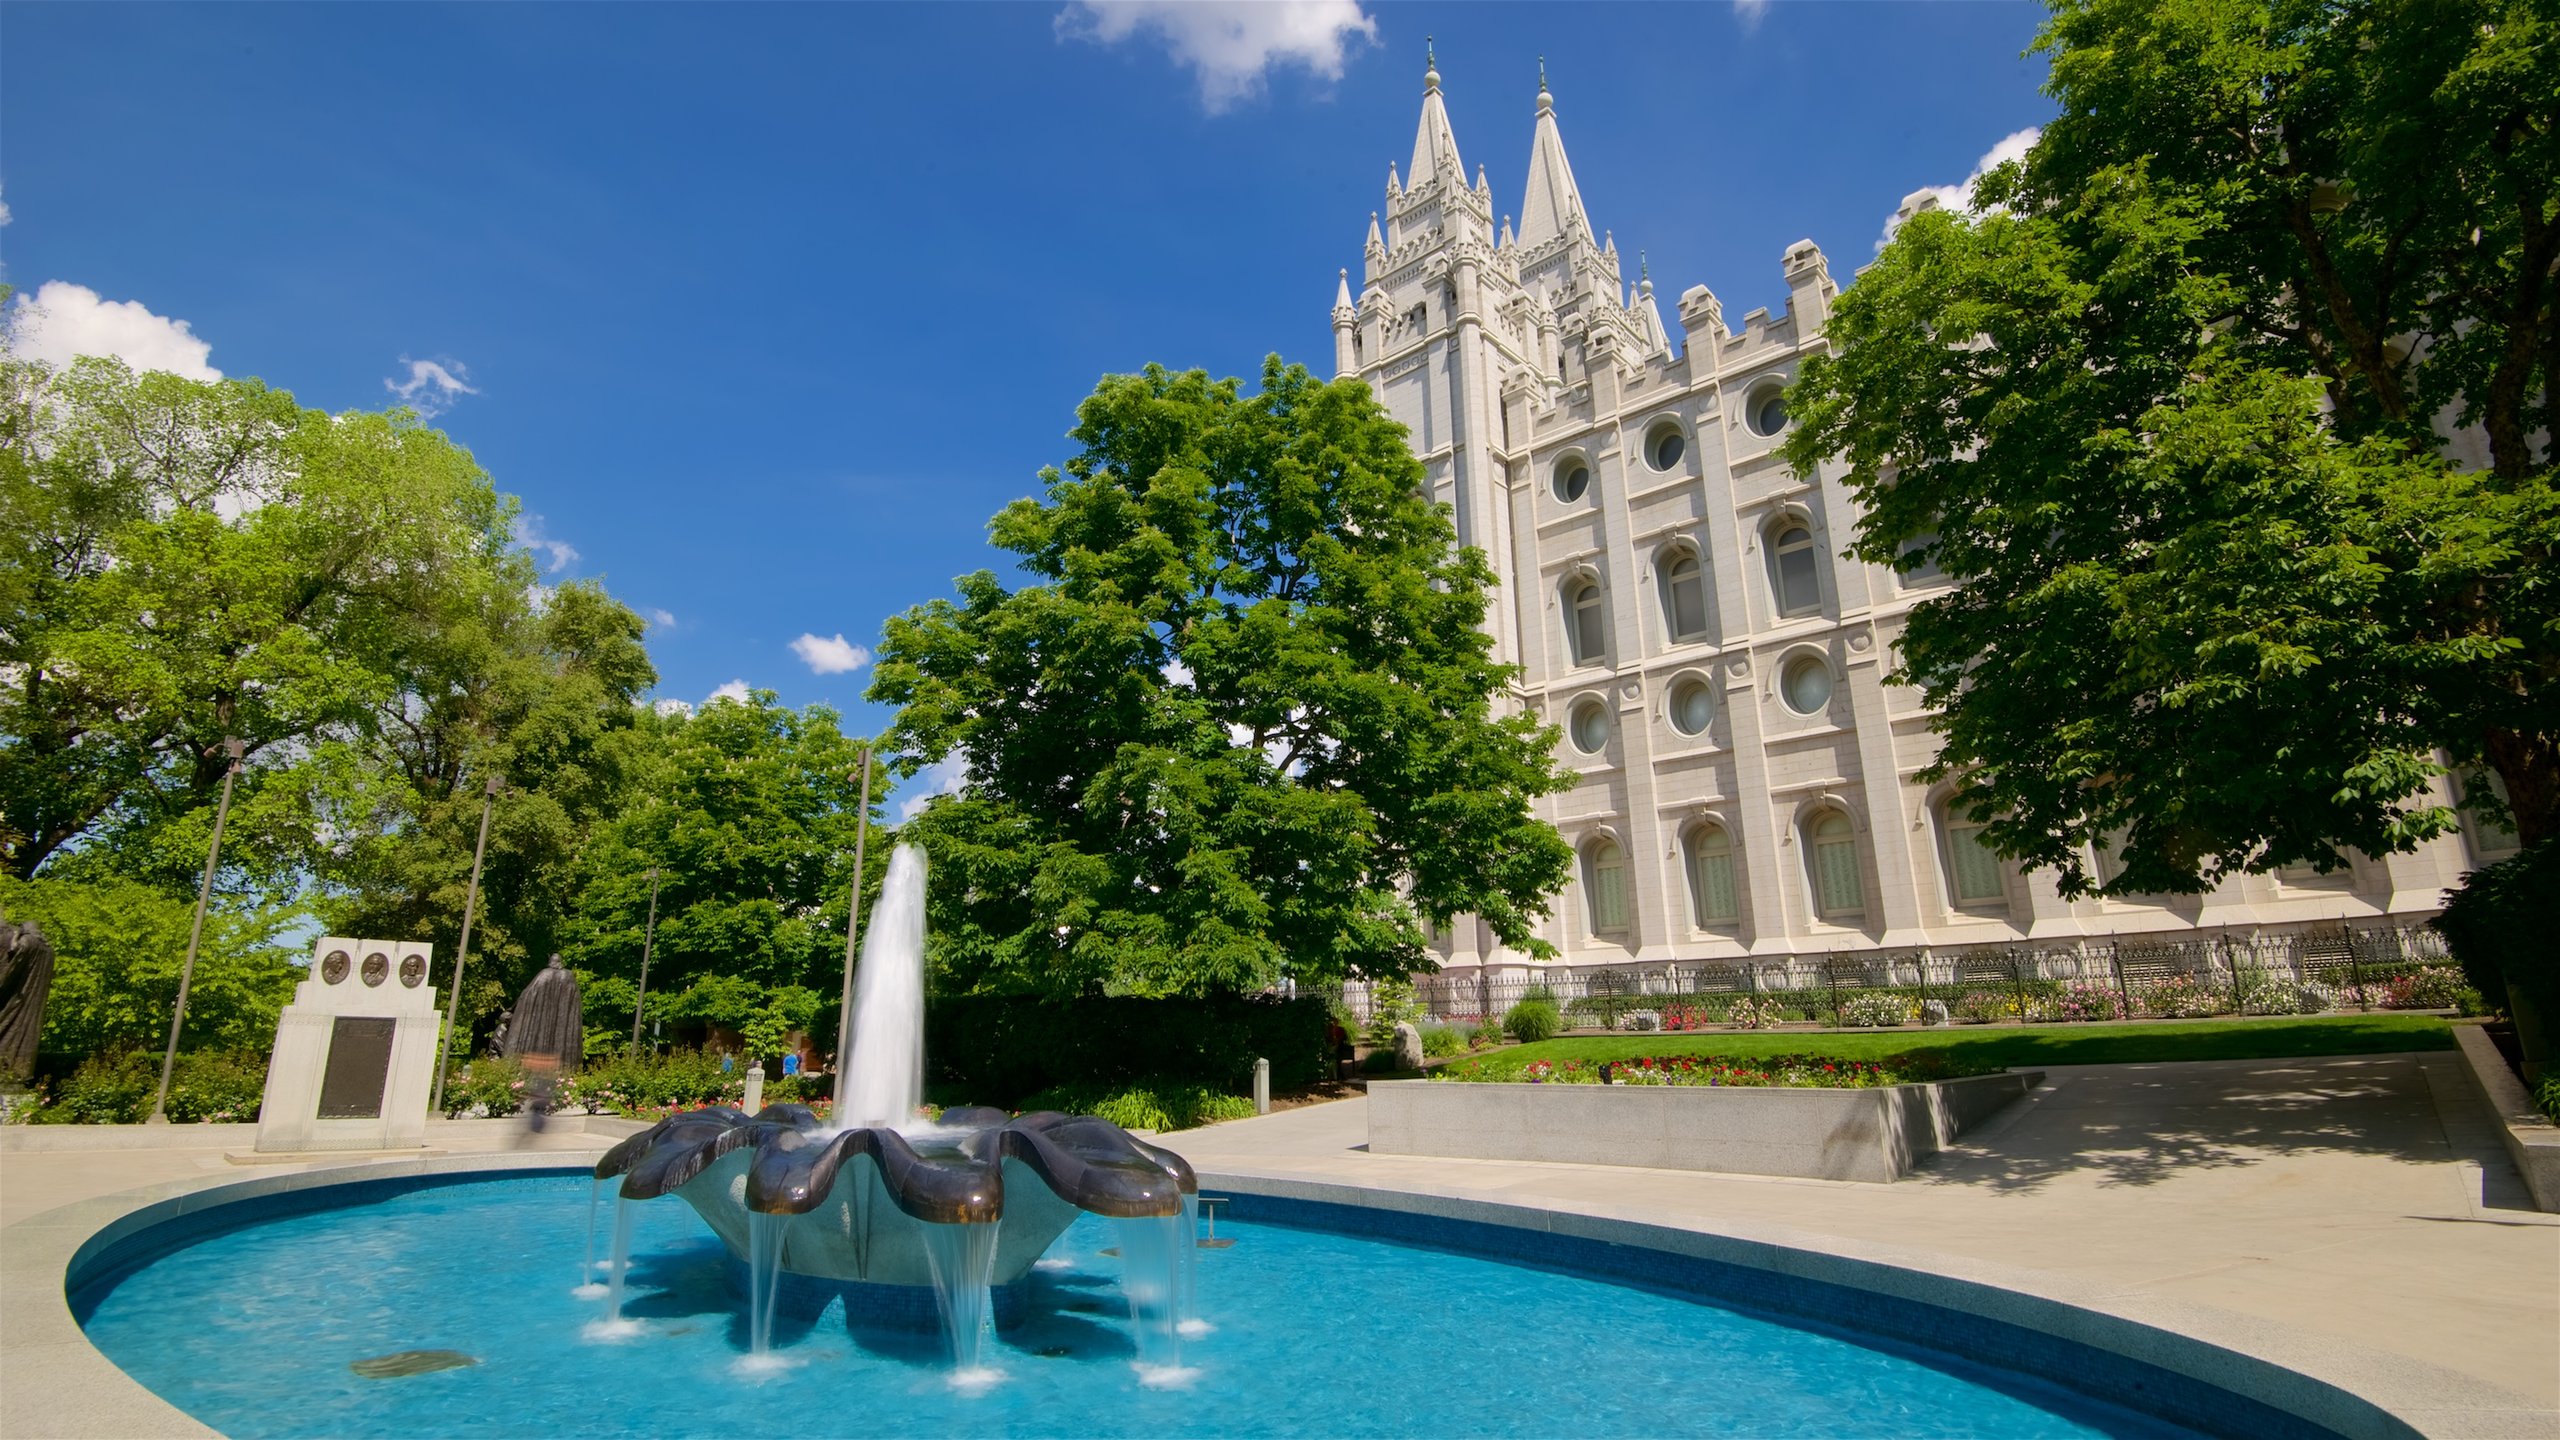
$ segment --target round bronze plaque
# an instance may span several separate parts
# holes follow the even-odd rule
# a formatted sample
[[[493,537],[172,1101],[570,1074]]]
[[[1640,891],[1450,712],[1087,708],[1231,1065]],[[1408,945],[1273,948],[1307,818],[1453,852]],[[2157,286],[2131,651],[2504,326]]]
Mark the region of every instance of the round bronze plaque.
[[[351,962],[348,953],[342,950],[336,950],[329,953],[322,963],[321,972],[324,983],[334,985],[342,982],[348,974]]]
[[[425,976],[427,963],[424,957],[413,954],[404,957],[400,963],[399,972],[404,987],[415,988],[421,984]]]
[[[370,987],[379,987],[388,977],[390,966],[388,957],[378,951],[365,957],[361,972],[364,983]]]

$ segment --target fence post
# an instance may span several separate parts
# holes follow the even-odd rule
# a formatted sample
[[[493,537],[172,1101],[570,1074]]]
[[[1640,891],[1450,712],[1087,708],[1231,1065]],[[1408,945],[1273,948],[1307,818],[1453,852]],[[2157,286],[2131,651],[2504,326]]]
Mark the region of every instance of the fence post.
[[[2013,986],[2013,993],[2019,1022],[2023,1025],[2030,1021],[2027,1004],[2027,996],[2024,981],[2019,968],[2019,950],[2015,947],[2008,947],[2006,954],[2006,960]]]
[[[2130,1018],[2133,1011],[2121,961],[2121,942],[2111,942],[2108,947],[2110,967],[2124,1017]]]

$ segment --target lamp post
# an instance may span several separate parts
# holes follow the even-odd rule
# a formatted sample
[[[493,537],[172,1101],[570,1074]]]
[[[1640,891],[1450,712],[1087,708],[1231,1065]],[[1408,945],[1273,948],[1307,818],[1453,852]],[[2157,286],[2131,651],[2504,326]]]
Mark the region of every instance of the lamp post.
[[[653,866],[648,872],[651,888],[646,925],[644,932],[644,951],[642,968],[640,973],[638,998],[635,1002],[634,1028],[632,1034],[632,1049],[636,1054],[641,1043],[642,1025],[649,971],[653,949],[655,913],[659,894],[660,870]]]
[[[450,1060],[452,1033],[456,1022],[463,975],[476,909],[476,903],[495,797],[501,789],[501,779],[493,774],[485,781],[483,814],[480,823],[468,889],[443,1038],[440,1043],[431,1112],[440,1111]]]
[[[234,784],[241,771],[246,744],[236,737],[227,737],[222,743],[228,759],[197,906],[194,915],[163,1064],[151,1110],[146,1123],[167,1124],[166,1101],[209,901],[210,890],[216,874],[220,846]]]
[[[853,1037],[853,1019],[859,923],[865,874],[865,848],[872,763],[872,743],[866,740],[862,745],[860,772],[860,801],[857,813],[857,843],[845,948],[839,1018],[839,1042],[836,1055],[835,1080],[838,1105],[844,1099],[842,1086],[849,1069]]]

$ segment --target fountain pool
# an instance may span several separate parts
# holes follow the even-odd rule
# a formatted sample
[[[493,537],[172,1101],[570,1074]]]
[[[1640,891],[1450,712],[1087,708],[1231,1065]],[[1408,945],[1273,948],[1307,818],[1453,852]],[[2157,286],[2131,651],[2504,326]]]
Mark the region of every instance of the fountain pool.
[[[1077,1218],[1032,1274],[1024,1313],[986,1344],[987,1384],[956,1383],[938,1334],[849,1328],[838,1301],[814,1311],[781,1296],[764,1365],[751,1365],[744,1268],[683,1206],[635,1206],[622,1337],[595,1335],[596,1305],[575,1290],[592,1182],[580,1172],[545,1172],[515,1178],[378,1181],[344,1193],[335,1208],[284,1214],[250,1203],[188,1217],[182,1247],[103,1272],[72,1298],[92,1342],[132,1376],[206,1423],[236,1436],[1010,1434],[1014,1435],[1743,1434],[1758,1436],[2159,1436],[2192,1434],[2025,1377],[1764,1318],[1690,1297],[1460,1253],[1250,1219],[1219,1223],[1234,1247],[1199,1251],[1198,1309],[1215,1327],[1186,1346],[1179,1375],[1144,1373],[1107,1218]]]

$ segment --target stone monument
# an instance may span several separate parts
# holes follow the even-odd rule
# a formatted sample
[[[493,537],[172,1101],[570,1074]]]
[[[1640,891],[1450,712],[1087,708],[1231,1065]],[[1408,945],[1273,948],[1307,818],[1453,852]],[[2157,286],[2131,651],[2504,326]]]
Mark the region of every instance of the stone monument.
[[[23,1078],[31,1072],[43,1026],[44,1011],[54,968],[54,955],[50,945],[35,924],[0,922],[0,1080]]]
[[[294,1001],[280,1014],[255,1147],[261,1153],[422,1147],[440,1026],[434,989],[428,982],[433,947],[420,943],[324,936],[316,942],[310,976],[298,983]]]
[[[575,1072],[583,1051],[582,997],[575,974],[564,967],[561,956],[555,953],[519,996],[504,1030],[502,1053],[513,1058],[548,1057],[562,1073]]]

